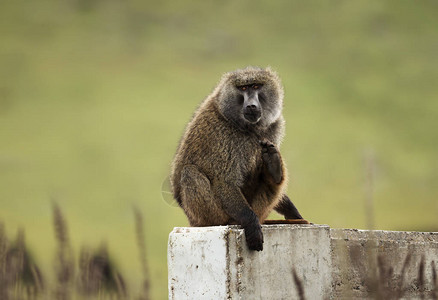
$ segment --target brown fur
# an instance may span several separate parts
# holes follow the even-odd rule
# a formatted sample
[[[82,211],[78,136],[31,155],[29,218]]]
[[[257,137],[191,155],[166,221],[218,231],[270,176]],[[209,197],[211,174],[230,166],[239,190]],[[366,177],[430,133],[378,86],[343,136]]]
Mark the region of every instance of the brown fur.
[[[247,230],[261,235],[257,228],[282,199],[286,184],[286,169],[277,150],[282,138],[284,129],[284,121],[281,115],[283,92],[278,76],[271,69],[249,68],[225,74],[215,90],[203,102],[188,125],[179,146],[172,165],[171,180],[174,195],[188,217],[191,226],[200,226],[240,224]],[[228,109],[225,99],[232,97],[237,86],[253,83],[265,84],[263,96],[274,105],[267,108],[258,124],[236,124],[223,113]],[[281,166],[280,179],[278,183],[267,168],[267,161],[272,157],[274,165]],[[268,152],[276,152],[269,155],[260,141],[264,141],[271,145]],[[262,155],[267,155],[265,160]],[[255,213],[256,217],[251,212]]]

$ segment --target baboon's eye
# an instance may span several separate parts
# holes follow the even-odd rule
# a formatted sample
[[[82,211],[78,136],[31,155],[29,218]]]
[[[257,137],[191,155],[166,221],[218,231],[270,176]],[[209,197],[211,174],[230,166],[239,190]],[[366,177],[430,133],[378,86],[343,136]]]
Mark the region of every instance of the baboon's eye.
[[[251,87],[254,89],[258,89],[259,87],[260,86],[256,84]]]
[[[239,87],[240,90],[243,91],[247,90],[247,86],[243,86]]]

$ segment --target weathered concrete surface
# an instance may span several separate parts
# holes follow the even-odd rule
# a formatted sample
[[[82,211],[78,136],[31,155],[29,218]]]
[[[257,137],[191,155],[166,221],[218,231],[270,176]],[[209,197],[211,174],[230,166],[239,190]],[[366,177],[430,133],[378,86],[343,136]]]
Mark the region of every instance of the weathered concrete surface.
[[[420,299],[422,294],[426,299],[431,299],[434,286],[432,279],[432,260],[438,268],[438,232],[410,232],[376,231],[345,229],[331,229],[333,273],[333,292],[332,297],[336,299],[343,298],[349,299],[356,298],[375,298],[377,293],[383,299],[388,299],[397,295],[401,290],[403,294],[401,296],[406,299]],[[423,286],[422,287],[419,273],[422,256],[424,260]]]
[[[243,230],[236,226],[226,226],[195,228],[175,228],[169,236],[168,261],[169,299],[298,299],[297,287],[294,282],[293,269],[301,280],[305,295],[309,299],[320,299],[327,298],[331,289],[331,264],[329,227],[320,225],[262,225],[264,236],[264,250],[260,252],[249,251],[247,247]]]
[[[433,283],[432,261],[438,268],[438,233],[377,231],[372,231],[349,229],[331,229],[323,225],[263,225],[264,241],[264,250],[260,252],[249,251],[246,245],[244,231],[237,226],[224,226],[196,228],[175,228],[169,236],[168,257],[169,299],[298,299],[297,287],[293,274],[294,269],[302,284],[306,299],[358,299],[369,298],[390,299],[401,298],[408,299],[433,299],[435,294],[438,298],[438,283]]]
[[[229,259],[227,259],[228,253],[228,242],[229,228],[225,226],[211,227],[174,228],[169,237],[168,246],[168,277],[169,299],[227,299],[229,281],[228,272]]]

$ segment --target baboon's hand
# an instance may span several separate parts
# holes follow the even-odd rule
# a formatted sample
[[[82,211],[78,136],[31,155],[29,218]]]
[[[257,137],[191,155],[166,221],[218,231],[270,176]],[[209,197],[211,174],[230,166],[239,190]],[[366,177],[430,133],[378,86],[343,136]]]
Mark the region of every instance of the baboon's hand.
[[[259,251],[263,250],[263,235],[261,229],[261,225],[257,222],[250,225],[244,227],[245,235],[248,246],[250,250],[254,250]]]
[[[283,178],[282,163],[279,151],[278,150],[273,143],[266,140],[259,143],[262,147],[262,158],[270,175],[271,175],[275,183],[279,184]]]

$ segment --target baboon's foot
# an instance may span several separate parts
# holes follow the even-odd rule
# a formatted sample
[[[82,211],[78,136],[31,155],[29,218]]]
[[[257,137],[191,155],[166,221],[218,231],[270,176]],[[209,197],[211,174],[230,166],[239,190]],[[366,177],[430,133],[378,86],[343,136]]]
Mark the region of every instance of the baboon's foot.
[[[280,154],[278,150],[274,144],[268,141],[261,141],[260,143],[262,147],[262,157],[265,164],[267,170],[272,177],[275,183],[279,184],[283,178],[282,166],[282,162]]]
[[[246,240],[248,247],[250,250],[261,251],[263,250],[263,242],[264,244],[263,236],[261,228],[261,226],[258,222],[244,227],[244,229]]]

